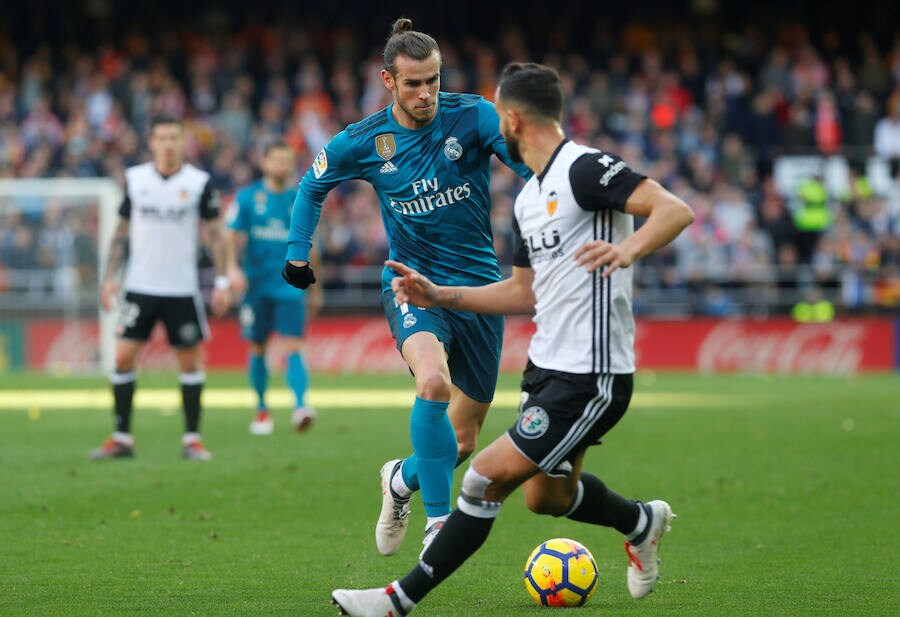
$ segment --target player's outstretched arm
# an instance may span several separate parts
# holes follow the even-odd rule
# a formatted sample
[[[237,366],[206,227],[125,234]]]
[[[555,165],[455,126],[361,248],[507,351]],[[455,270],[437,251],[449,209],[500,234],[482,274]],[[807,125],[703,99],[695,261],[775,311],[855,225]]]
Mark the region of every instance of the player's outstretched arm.
[[[617,245],[600,240],[587,243],[577,250],[574,257],[579,264],[585,266],[589,272],[604,267],[602,276],[607,277],[619,268],[628,267],[637,260],[671,242],[694,220],[693,212],[685,202],[651,179],[646,179],[636,187],[625,203],[625,212],[637,216],[647,217],[647,221],[633,234]]]
[[[424,307],[436,306],[487,314],[534,314],[535,300],[532,289],[534,274],[531,268],[514,267],[511,277],[495,283],[476,287],[448,286],[439,286],[417,271],[399,262],[389,260],[384,263],[402,276],[392,279],[392,289],[398,301]]]

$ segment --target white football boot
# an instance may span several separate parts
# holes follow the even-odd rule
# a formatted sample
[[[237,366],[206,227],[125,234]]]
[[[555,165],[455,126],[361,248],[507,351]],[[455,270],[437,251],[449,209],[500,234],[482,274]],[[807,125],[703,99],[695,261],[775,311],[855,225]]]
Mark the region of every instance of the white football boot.
[[[375,532],[376,544],[379,552],[385,556],[393,555],[400,548],[408,527],[410,510],[409,505],[409,498],[403,499],[396,498],[391,488],[391,480],[394,474],[399,472],[402,459],[395,459],[385,463],[382,467],[380,472],[382,493],[382,505]]]
[[[306,406],[307,407],[299,407],[293,411],[291,420],[294,430],[298,432],[302,432],[310,428],[316,417],[317,413],[314,408]]]
[[[269,435],[273,433],[274,427],[274,421],[271,413],[263,409],[259,409],[250,425],[249,430],[252,435]]]
[[[667,502],[660,500],[655,500],[647,503],[652,512],[652,519],[648,522],[650,528],[645,540],[636,546],[626,541],[625,549],[629,557],[627,576],[628,589],[633,598],[638,599],[643,598],[651,592],[655,583],[659,576],[659,547],[662,536],[671,529],[670,524],[676,516]]]
[[[341,615],[352,617],[403,617],[409,614],[412,609],[406,610],[395,593],[391,593],[392,587],[386,587],[361,590],[336,589],[332,593],[332,603],[339,607]]]

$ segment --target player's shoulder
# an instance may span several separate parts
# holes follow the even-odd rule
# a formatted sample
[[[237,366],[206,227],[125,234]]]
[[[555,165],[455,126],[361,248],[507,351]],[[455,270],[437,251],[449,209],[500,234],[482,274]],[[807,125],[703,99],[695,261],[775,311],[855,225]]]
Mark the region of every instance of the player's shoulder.
[[[597,148],[577,143],[570,140],[565,143],[560,153],[565,155],[567,159],[573,162],[581,160],[588,160],[593,157],[593,155],[601,153],[601,150],[597,149]]]
[[[189,163],[185,162],[182,166],[181,172],[186,177],[200,184],[204,184],[210,180],[211,176],[208,172],[201,169]]]
[[[263,190],[262,181],[257,181],[241,187],[235,192],[235,199],[238,203],[242,203],[253,196],[260,191]]]
[[[480,105],[491,104],[482,96],[477,94],[465,93],[445,92],[441,91],[439,94],[439,104],[442,109],[449,110],[476,107]]]
[[[571,146],[569,147],[565,157],[568,162],[569,175],[574,180],[592,179],[596,176],[613,175],[627,168],[627,164],[618,154],[570,142]]]
[[[389,123],[388,107],[382,109],[370,115],[355,123],[350,124],[340,133],[335,137],[338,138],[343,133],[351,143],[367,139],[384,131],[384,127]]]
[[[154,167],[153,162],[147,162],[131,166],[126,168],[125,173],[126,179],[135,179],[147,176],[154,171]]]

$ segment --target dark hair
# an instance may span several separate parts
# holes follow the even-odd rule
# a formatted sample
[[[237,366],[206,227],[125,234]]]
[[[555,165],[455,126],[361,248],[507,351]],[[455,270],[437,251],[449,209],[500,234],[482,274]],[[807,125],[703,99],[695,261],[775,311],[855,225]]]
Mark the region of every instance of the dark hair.
[[[182,120],[173,116],[161,115],[153,117],[150,121],[149,132],[152,135],[156,127],[162,125],[176,125],[183,130],[183,124]]]
[[[513,104],[529,115],[556,121],[560,121],[562,116],[563,94],[559,76],[556,70],[548,66],[535,63],[510,63],[504,67],[498,86],[498,96],[503,102]]]
[[[263,156],[267,156],[271,151],[278,149],[291,149],[287,142],[282,139],[277,139],[270,142],[264,147],[263,152]]]
[[[436,40],[429,35],[412,29],[412,20],[402,17],[394,21],[383,52],[385,70],[396,76],[394,61],[397,55],[404,55],[416,60],[427,60],[435,50],[440,54]]]

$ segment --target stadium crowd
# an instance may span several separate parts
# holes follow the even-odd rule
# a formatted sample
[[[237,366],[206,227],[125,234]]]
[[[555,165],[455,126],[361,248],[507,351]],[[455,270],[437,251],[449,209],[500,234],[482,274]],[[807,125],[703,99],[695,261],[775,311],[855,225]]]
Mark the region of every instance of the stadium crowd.
[[[507,28],[495,40],[438,38],[443,52],[442,89],[493,96],[498,71],[507,60],[536,60],[559,68],[566,90],[565,130],[573,140],[619,153],[632,167],[655,178],[694,207],[697,221],[673,245],[653,256],[638,270],[636,310],[648,310],[655,298],[683,304],[687,313],[727,316],[778,305],[780,292],[797,299],[833,292],[843,310],[897,308],[900,296],[900,35],[888,42],[863,34],[852,40],[791,25],[770,33],[749,25],[741,31],[657,27],[634,20],[621,30],[599,28],[588,49],[569,49],[556,31],[537,57],[525,32]],[[185,119],[189,160],[212,173],[217,188],[226,196],[252,180],[264,145],[283,137],[297,153],[299,177],[332,134],[391,102],[380,78],[382,40],[367,36],[363,27],[237,26],[210,20],[152,33],[129,27],[118,39],[102,40],[90,47],[38,45],[24,50],[0,34],[0,178],[111,177],[121,181],[125,167],[146,160],[145,130],[151,117],[161,113]],[[85,238],[96,224],[58,206],[30,208],[3,203],[0,208],[0,265],[8,270],[75,265],[81,278],[90,277],[96,254]],[[386,240],[374,192],[363,182],[347,182],[329,195],[318,231],[326,286],[342,286],[344,266],[378,266],[386,256]],[[839,195],[812,177],[803,190],[786,194],[776,186],[772,163],[784,154],[844,155],[851,165],[851,187]],[[521,180],[498,164],[492,183],[495,241],[502,263],[511,264],[511,210]],[[875,154],[888,162],[890,183],[877,191],[866,176],[866,161]]]

